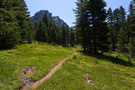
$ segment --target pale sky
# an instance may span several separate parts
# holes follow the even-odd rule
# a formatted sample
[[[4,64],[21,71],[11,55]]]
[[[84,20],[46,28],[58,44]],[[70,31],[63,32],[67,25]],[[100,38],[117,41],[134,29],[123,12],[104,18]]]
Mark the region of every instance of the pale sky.
[[[62,19],[70,26],[74,26],[73,22],[75,22],[75,15],[73,11],[73,9],[77,8],[76,7],[76,6],[75,2],[78,0],[25,0],[27,5],[30,12],[31,17],[32,16],[37,12],[41,10],[47,10],[52,13],[53,16],[58,16]],[[120,8],[118,7],[123,6],[126,10],[127,11],[128,11],[129,5],[132,0],[105,0],[105,1],[107,4],[106,10],[107,9],[110,7],[114,10],[116,8]]]

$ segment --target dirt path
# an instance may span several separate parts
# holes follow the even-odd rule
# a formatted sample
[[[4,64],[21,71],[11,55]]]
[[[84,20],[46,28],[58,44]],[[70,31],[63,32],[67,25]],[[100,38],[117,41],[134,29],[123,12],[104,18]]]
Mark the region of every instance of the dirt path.
[[[78,53],[74,50],[74,54],[70,56],[65,58],[57,65],[44,77],[40,80],[34,83],[30,86],[30,89],[34,89],[38,86],[44,82],[48,79],[51,78],[51,77],[61,66],[65,61],[74,56]]]

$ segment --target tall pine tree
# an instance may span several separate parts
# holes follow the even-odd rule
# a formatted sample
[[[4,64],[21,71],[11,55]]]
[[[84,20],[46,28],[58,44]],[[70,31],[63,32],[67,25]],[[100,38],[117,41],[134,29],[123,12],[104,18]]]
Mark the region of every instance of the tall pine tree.
[[[104,52],[104,50],[105,52],[108,46],[108,41],[107,43],[108,37],[107,35],[108,33],[107,25],[105,21],[106,17],[106,10],[103,8],[107,5],[106,4],[103,0],[78,0],[78,2],[76,2],[77,6],[76,10],[74,10],[77,18],[76,20],[76,24],[77,30],[79,30],[80,35],[82,38],[81,37],[82,44],[84,48],[84,50],[86,50],[94,53],[98,53],[100,51]]]
[[[129,11],[130,13],[128,17],[128,25],[130,30],[129,37],[130,35],[129,44],[129,49],[130,57],[135,58],[135,0],[131,1],[131,2],[129,6]]]
[[[13,10],[12,9],[12,5],[13,1],[7,0],[0,0],[0,49],[6,48],[10,48],[12,47],[19,42],[21,38],[20,35],[19,26],[17,22],[18,22],[18,21],[15,16],[14,16],[16,12]]]

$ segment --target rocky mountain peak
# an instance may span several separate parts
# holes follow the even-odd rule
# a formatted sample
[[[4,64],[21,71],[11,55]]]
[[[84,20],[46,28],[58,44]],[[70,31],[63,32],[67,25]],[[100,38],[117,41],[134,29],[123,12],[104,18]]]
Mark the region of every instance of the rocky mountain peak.
[[[48,10],[41,10],[36,13],[35,14],[35,15],[31,17],[32,21],[33,22],[41,20],[44,14],[46,13],[50,19],[52,19],[55,24],[59,26],[69,26],[58,16],[52,16],[52,12],[51,14]]]

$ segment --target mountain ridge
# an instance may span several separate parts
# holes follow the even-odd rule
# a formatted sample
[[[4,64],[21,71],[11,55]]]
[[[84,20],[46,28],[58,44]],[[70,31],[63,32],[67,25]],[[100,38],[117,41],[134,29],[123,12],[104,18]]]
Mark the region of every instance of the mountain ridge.
[[[48,15],[49,19],[52,19],[54,21],[52,22],[59,26],[68,26],[66,22],[63,21],[65,20],[63,20],[58,16],[52,16],[52,13],[47,10],[41,10],[37,12],[36,12],[34,16],[31,17],[32,21],[33,22],[41,20],[44,14],[46,13]]]

